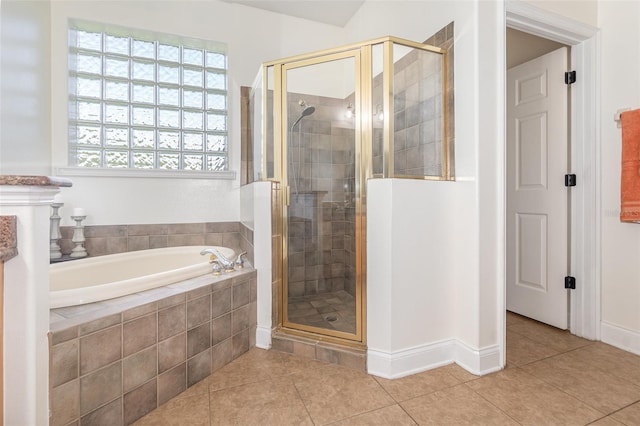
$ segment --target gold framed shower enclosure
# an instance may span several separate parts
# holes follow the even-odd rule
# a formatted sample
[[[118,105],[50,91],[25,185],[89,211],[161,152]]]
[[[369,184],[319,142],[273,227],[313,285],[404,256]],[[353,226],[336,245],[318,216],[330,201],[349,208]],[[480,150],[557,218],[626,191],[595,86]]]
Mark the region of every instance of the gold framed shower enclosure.
[[[446,132],[445,49],[394,37],[384,37],[368,41],[264,63],[260,84],[263,115],[260,128],[261,157],[253,160],[262,166],[256,176],[280,183],[279,205],[272,206],[281,239],[280,244],[274,244],[274,257],[282,266],[275,268],[274,283],[280,283],[274,302],[277,306],[277,327],[279,331],[362,347],[366,345],[366,181],[372,178],[407,178],[451,181],[450,152]]]

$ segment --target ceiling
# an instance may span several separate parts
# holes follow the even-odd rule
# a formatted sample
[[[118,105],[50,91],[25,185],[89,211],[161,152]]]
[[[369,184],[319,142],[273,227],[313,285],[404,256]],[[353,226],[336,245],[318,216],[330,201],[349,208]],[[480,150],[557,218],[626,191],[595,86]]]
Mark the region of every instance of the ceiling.
[[[357,11],[364,2],[364,0],[222,0],[229,3],[235,3],[270,11],[287,15],[342,27],[346,24]]]

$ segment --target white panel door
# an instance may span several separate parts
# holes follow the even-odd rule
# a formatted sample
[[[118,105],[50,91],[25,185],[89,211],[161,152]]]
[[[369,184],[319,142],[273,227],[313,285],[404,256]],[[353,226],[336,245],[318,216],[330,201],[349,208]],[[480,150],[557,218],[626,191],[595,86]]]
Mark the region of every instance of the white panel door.
[[[568,327],[567,291],[564,287],[564,278],[567,274],[568,256],[568,190],[564,185],[564,176],[568,168],[568,88],[564,81],[564,74],[567,69],[568,50],[564,47],[536,59],[508,70],[507,77],[507,309],[511,311],[563,329]]]

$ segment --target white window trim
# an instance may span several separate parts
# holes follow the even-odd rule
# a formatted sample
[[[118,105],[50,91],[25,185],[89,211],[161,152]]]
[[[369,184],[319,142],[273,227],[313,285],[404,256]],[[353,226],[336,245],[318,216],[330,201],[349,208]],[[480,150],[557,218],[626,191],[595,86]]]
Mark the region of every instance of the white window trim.
[[[120,168],[99,168],[77,167],[62,167],[55,170],[56,176],[81,177],[99,177],[132,178],[144,178],[199,179],[236,180],[236,172],[232,170],[226,171],[200,171],[178,170],[144,169]]]

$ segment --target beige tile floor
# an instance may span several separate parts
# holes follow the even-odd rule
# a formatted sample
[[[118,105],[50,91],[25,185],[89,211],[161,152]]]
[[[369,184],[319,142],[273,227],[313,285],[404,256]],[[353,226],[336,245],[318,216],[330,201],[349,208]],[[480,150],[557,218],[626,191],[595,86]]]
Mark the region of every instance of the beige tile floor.
[[[507,369],[479,378],[454,364],[396,380],[386,380],[342,367],[296,357],[288,354],[254,349],[138,421],[136,425],[360,425],[595,425],[603,426],[640,425],[640,357],[599,342],[591,342],[508,312],[507,319]]]

